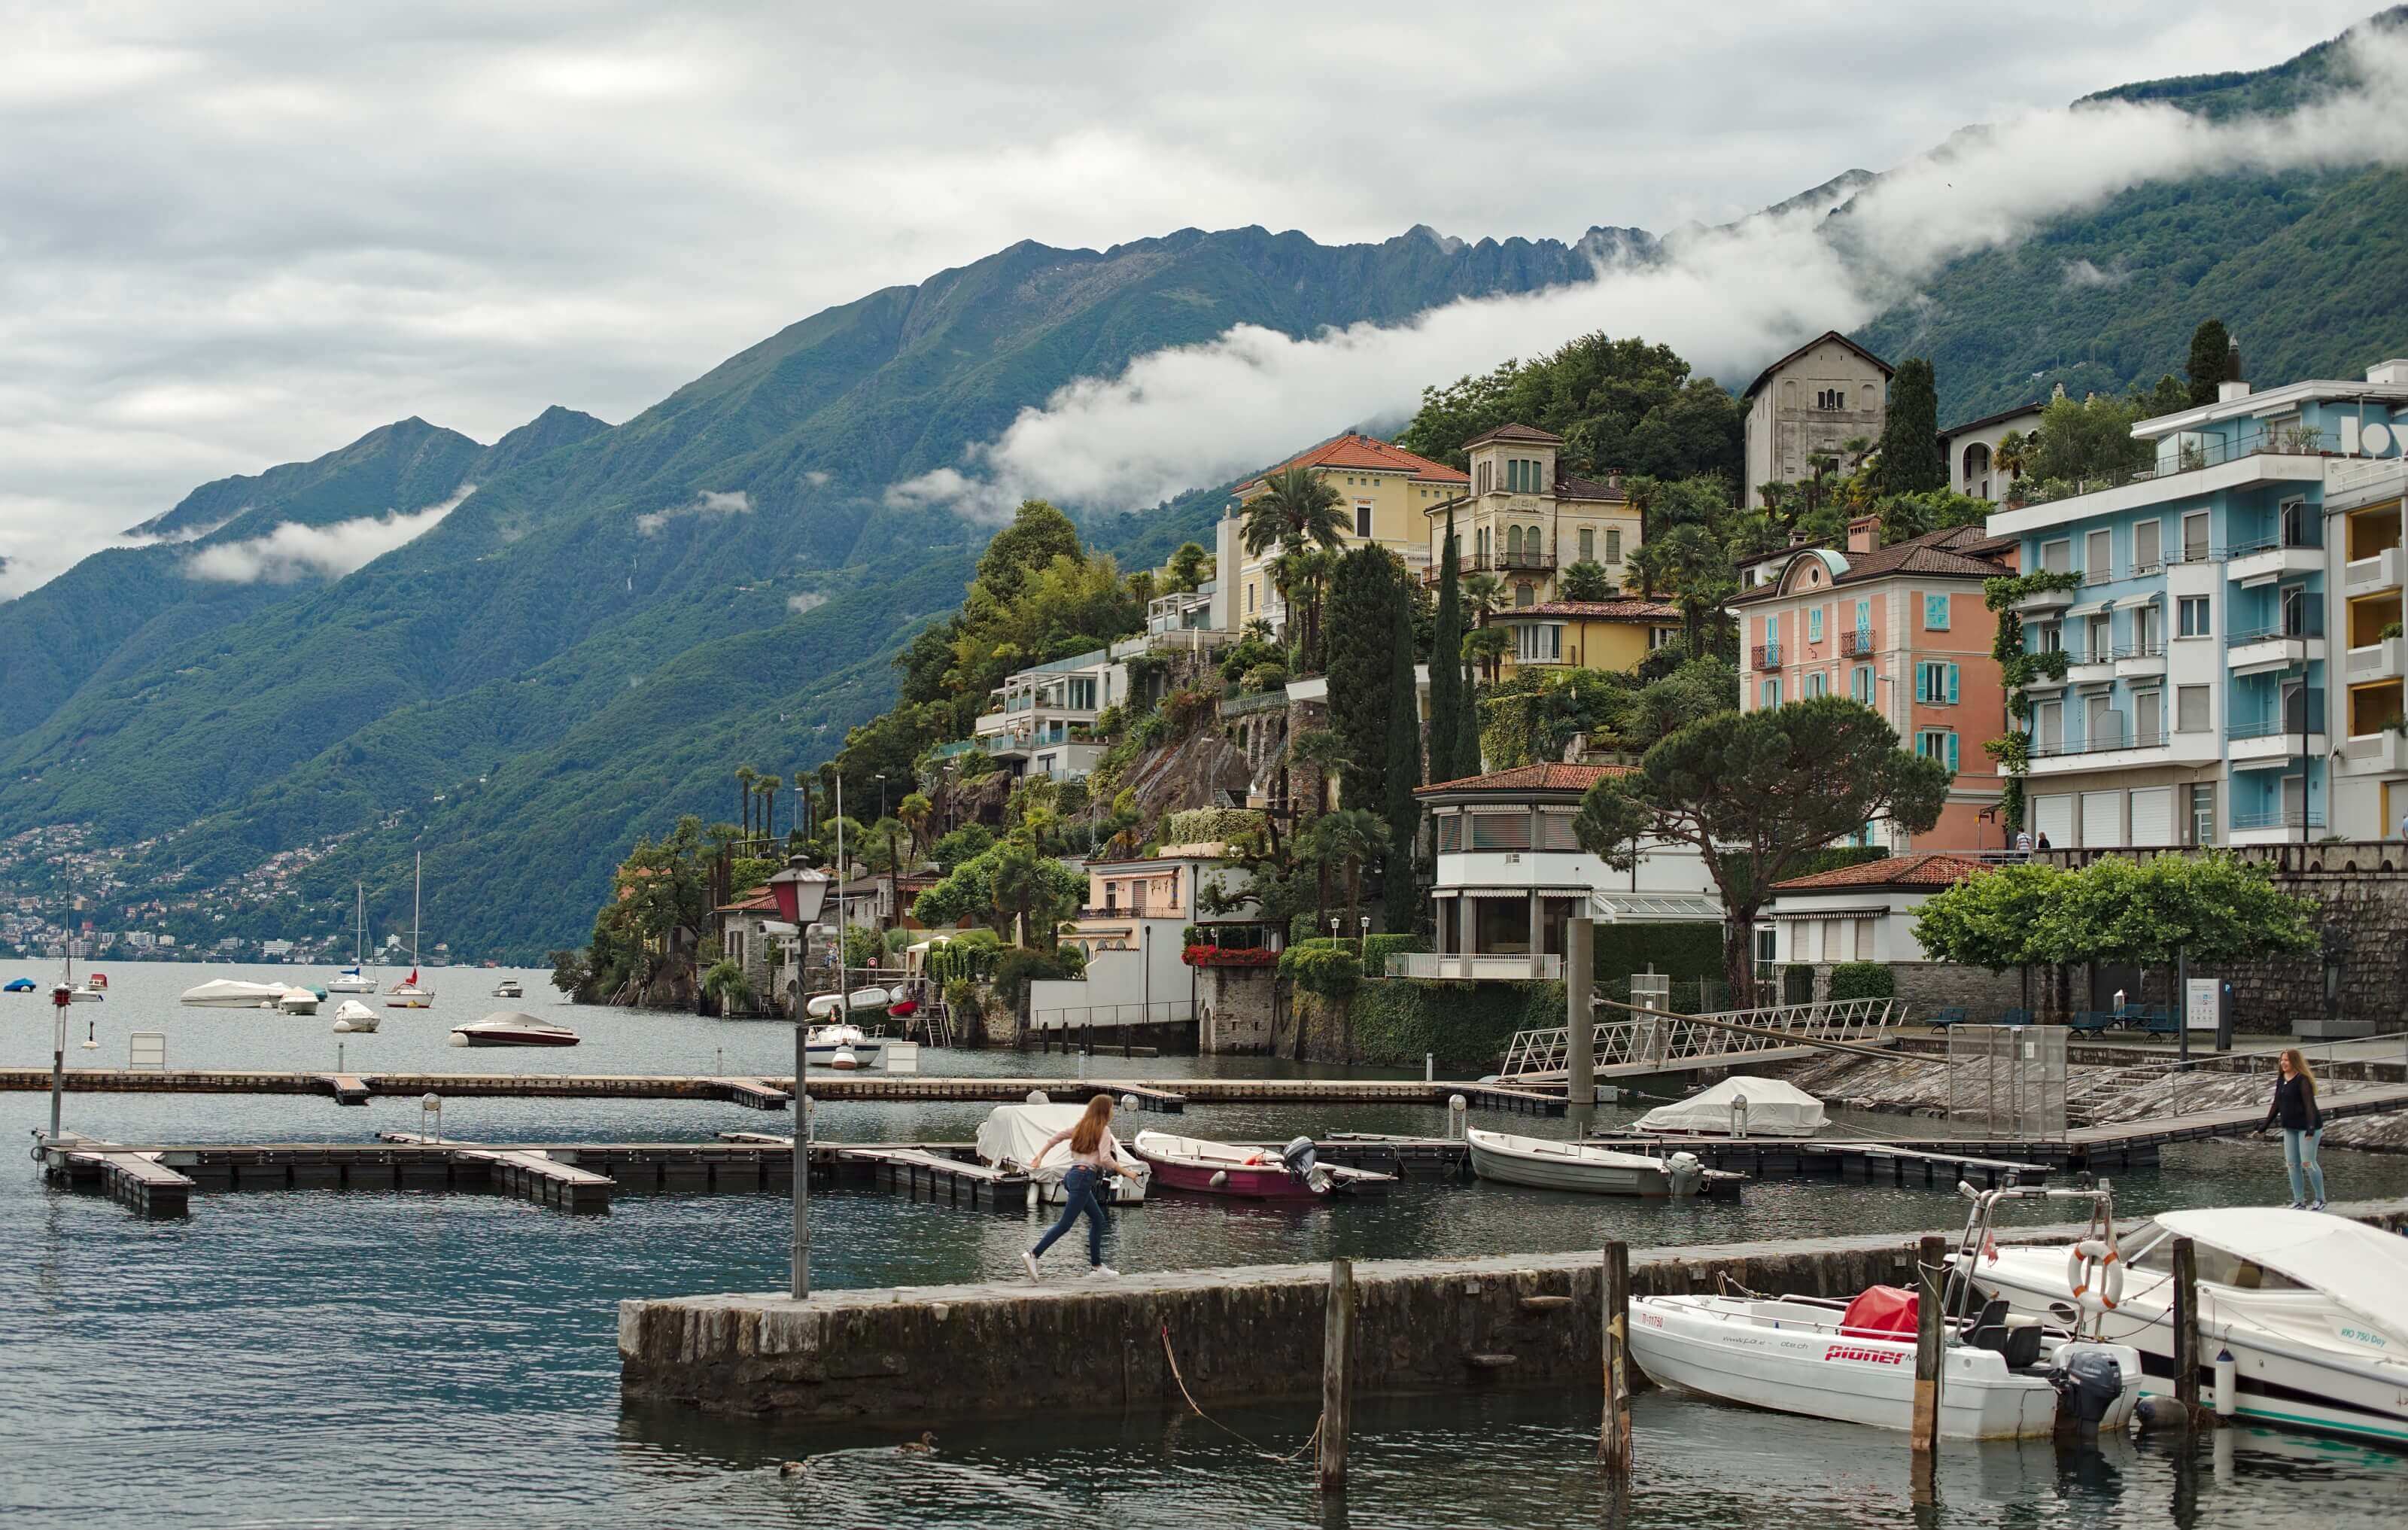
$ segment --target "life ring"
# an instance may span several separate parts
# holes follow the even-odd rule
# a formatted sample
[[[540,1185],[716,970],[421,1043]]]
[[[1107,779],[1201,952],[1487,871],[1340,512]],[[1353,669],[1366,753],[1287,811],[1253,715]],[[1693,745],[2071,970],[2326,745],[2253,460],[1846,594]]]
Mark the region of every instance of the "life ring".
[[[2118,1247],[2112,1241],[2093,1238],[2081,1240],[2069,1250],[2068,1279],[2071,1298],[2086,1310],[2096,1313],[2114,1310],[2120,1302],[2123,1286],[2123,1266]]]

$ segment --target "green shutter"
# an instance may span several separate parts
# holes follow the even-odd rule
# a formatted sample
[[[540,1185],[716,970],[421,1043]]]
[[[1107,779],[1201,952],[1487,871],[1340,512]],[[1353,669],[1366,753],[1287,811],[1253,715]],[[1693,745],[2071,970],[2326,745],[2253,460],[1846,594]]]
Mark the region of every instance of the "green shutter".
[[[1953,663],[1947,665],[1947,702],[1952,705],[1957,704],[1959,699],[1959,666]]]
[[[1958,736],[1952,732],[1946,736],[1946,764],[1952,773],[1956,771],[1958,765]]]

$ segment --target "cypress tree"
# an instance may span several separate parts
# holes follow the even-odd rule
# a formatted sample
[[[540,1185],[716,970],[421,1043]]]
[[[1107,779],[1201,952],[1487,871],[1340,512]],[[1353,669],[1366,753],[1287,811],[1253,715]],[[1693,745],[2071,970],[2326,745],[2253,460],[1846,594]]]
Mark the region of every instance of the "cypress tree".
[[[1456,741],[1453,764],[1457,779],[1481,774],[1482,761],[1477,708],[1477,680],[1469,662],[1457,660],[1462,665],[1463,701],[1458,710],[1456,722]]]
[[[1429,778],[1433,781],[1446,781],[1470,773],[1457,765],[1457,737],[1465,698],[1459,657],[1463,628],[1459,586],[1459,557],[1452,508],[1446,517],[1430,656]]]
[[[2190,341],[2186,369],[2188,388],[2188,404],[2193,408],[2214,403],[2218,397],[2219,385],[2225,379],[2230,341],[2228,330],[2219,320],[2211,318],[2199,325]]]
[[[1346,755],[1340,771],[1341,806],[1383,814],[1388,702],[1396,611],[1404,598],[1397,559],[1375,545],[1357,547],[1340,559],[1331,580],[1324,645],[1330,725],[1346,746]]]
[[[1927,358],[1908,358],[1900,363],[1889,385],[1885,425],[1881,440],[1881,481],[1885,491],[1895,495],[1947,488],[1947,471],[1938,445],[1936,382],[1931,364]]]
[[[1388,689],[1384,770],[1385,814],[1391,836],[1383,878],[1385,925],[1391,934],[1412,931],[1416,922],[1417,888],[1413,870],[1418,858],[1421,812],[1414,792],[1421,783],[1421,730],[1412,637],[1412,603],[1410,592],[1400,583],[1395,586],[1391,674]],[[1432,685],[1444,665],[1432,665]]]

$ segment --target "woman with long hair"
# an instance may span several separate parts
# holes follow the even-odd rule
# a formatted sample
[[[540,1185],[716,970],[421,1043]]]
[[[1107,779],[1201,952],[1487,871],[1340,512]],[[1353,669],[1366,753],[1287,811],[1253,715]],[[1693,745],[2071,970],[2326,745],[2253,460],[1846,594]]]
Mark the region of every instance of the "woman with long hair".
[[[1097,1094],[1074,1125],[1049,1137],[1030,1158],[1031,1166],[1040,1163],[1058,1143],[1068,1142],[1071,1162],[1063,1182],[1065,1200],[1060,1219],[1022,1258],[1032,1282],[1040,1279],[1039,1261],[1082,1214],[1088,1218],[1088,1245],[1093,1274],[1115,1278],[1118,1272],[1102,1262],[1102,1238],[1110,1224],[1100,1192],[1105,1177],[1125,1174],[1118,1162],[1121,1148],[1110,1128],[1114,1107],[1109,1094]]]
[[[2266,1120],[2259,1129],[2260,1134],[2280,1122],[2293,1209],[2326,1209],[2326,1187],[2317,1156],[2323,1124],[2316,1100],[2315,1080],[2300,1049],[2284,1049],[2279,1059],[2279,1074]]]

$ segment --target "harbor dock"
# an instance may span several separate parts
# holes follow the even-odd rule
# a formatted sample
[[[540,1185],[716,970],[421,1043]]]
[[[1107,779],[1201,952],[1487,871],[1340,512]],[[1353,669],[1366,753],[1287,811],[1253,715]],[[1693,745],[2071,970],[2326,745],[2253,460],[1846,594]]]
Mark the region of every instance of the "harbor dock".
[[[618,1317],[623,1396],[734,1415],[774,1415],[800,1422],[921,1423],[947,1417],[1160,1409],[1315,1394],[1323,1378],[1326,1265],[1277,1265],[1125,1274],[1119,1280],[1032,1284],[1024,1280],[825,1292],[802,1302],[773,1294],[719,1294],[623,1301]],[[1596,1251],[1460,1259],[1370,1261],[1354,1264],[1354,1385],[1364,1391],[1443,1391],[1473,1386],[1598,1388],[1600,1375],[1601,1258]],[[1631,1293],[1641,1295],[1715,1292],[1732,1283],[1756,1291],[1834,1296],[1913,1280],[1916,1236],[1886,1235],[1631,1250]],[[2362,1202],[2335,1210],[2394,1231],[2408,1224],[2408,1202]],[[2036,1227],[2000,1234],[2000,1243],[2064,1241],[2082,1235],[2081,1226]]]

